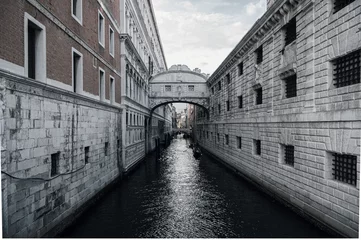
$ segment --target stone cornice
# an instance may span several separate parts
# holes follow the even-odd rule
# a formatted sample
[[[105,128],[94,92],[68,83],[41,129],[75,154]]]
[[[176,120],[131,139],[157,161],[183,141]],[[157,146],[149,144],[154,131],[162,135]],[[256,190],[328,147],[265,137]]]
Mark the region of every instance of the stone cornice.
[[[207,79],[203,74],[192,71],[178,70],[170,70],[162,72],[161,72],[151,77],[150,81],[156,77],[164,74],[177,73],[188,73],[196,75],[201,77],[205,80],[207,80]]]
[[[285,14],[286,14],[300,2],[300,0],[277,0],[266,12],[261,18],[257,20],[253,26],[246,34],[231,52],[216,70],[208,79],[209,85],[212,85],[214,81],[221,77],[226,70],[231,66],[240,58],[261,39],[280,21]],[[315,0],[308,0],[312,4]]]

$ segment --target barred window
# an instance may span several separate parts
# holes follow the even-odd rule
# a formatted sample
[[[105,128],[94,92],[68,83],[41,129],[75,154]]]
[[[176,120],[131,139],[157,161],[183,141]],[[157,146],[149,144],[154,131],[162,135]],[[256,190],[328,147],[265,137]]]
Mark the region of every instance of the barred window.
[[[59,174],[59,164],[60,152],[56,152],[58,153],[51,154],[51,177],[56,175]]]
[[[230,111],[230,103],[228,99],[226,102],[226,107],[227,111]]]
[[[296,26],[296,18],[292,18],[284,27],[285,35],[285,46],[289,45],[291,43],[295,40],[296,40],[297,35]]]
[[[241,95],[242,96],[238,96],[238,106],[239,108],[243,108],[243,96]]]
[[[356,186],[357,178],[357,156],[343,154],[333,153],[333,164],[332,162],[333,168],[332,167],[333,172],[332,174],[334,178],[334,179],[346,183]]]
[[[165,90],[166,92],[170,92],[171,90],[171,85],[165,85]]]
[[[263,47],[262,45],[255,51],[256,55],[256,63],[259,64],[263,61]]]
[[[284,148],[284,162],[288,165],[294,166],[294,146],[289,145],[285,145]]]
[[[237,137],[237,145],[238,149],[241,149],[242,145],[242,142],[241,137]]]
[[[225,135],[225,144],[228,145],[229,145],[229,135]]]
[[[286,98],[296,97],[297,95],[297,75],[295,74],[289,77],[284,80],[285,82],[285,92]]]
[[[188,85],[188,91],[194,91],[194,85]]]
[[[227,82],[227,84],[230,84],[231,80],[231,76],[229,72],[226,76]]]
[[[239,76],[243,75],[243,62],[242,62],[238,64],[238,74]]]
[[[262,99],[263,101],[262,96],[262,88],[259,88],[255,90],[256,94],[256,105],[262,104]]]
[[[254,144],[254,154],[257,155],[261,155],[261,140],[253,140]]]
[[[337,12],[351,3],[355,1],[356,0],[335,0],[334,3],[334,13],[336,13]]]
[[[357,51],[356,51],[346,55],[347,56],[340,57],[333,61],[334,69],[334,84],[337,88],[351,85],[355,84],[360,83],[361,73],[361,63],[360,65],[361,57],[361,51],[359,50]]]

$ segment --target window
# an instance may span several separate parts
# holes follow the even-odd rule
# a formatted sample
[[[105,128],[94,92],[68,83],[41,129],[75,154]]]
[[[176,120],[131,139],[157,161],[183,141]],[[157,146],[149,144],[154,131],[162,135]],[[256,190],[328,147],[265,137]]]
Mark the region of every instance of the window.
[[[229,135],[226,134],[225,137],[225,144],[228,145],[229,145]]]
[[[88,146],[84,148],[85,153],[84,157],[85,156],[84,158],[85,164],[89,163],[89,146]]]
[[[285,94],[286,98],[290,98],[298,96],[297,95],[297,75],[295,74],[289,77],[284,80],[285,82]]]
[[[73,91],[77,93],[81,93],[82,89],[83,81],[83,67],[82,54],[73,48],[72,51],[72,62],[73,64],[72,69],[72,73],[73,81],[72,79],[73,87]]]
[[[230,84],[231,82],[231,76],[229,72],[226,76],[227,82],[227,84]]]
[[[72,0],[72,16],[76,21],[82,25],[82,0]]]
[[[222,105],[218,104],[219,114],[221,114],[221,106]]]
[[[238,64],[238,76],[244,75],[243,74],[243,62],[242,62]]]
[[[167,92],[171,92],[171,85],[165,85],[165,91]]]
[[[59,164],[60,152],[56,152],[58,153],[51,154],[51,177],[52,177],[59,174]]]
[[[238,108],[243,108],[243,96],[241,95],[242,96],[238,96]]]
[[[109,90],[110,96],[110,103],[113,104],[114,104],[115,100],[115,86],[114,79],[111,75],[110,78],[110,92]]]
[[[332,156],[333,156],[332,163],[333,166],[332,171],[333,178],[338,181],[339,181],[356,186],[357,180],[357,156],[350,155],[344,154],[333,153]]]
[[[237,137],[237,148],[240,149],[241,149],[242,145],[241,137]]]
[[[263,59],[263,47],[262,45],[255,51],[256,55],[256,64],[258,64],[262,63]]]
[[[105,142],[104,153],[105,156],[108,156],[108,152],[109,142]]]
[[[25,22],[24,26],[25,38],[24,42],[25,64],[25,73],[27,77],[45,82],[46,80],[46,31],[44,26],[34,18],[27,13],[24,14]]]
[[[228,99],[226,102],[226,107],[227,111],[230,111],[230,103]]]
[[[253,140],[254,146],[254,154],[257,155],[261,155],[261,141],[259,140]]]
[[[109,31],[109,51],[110,55],[114,57],[114,32],[112,28],[110,26]]]
[[[221,134],[217,133],[217,140],[219,143],[220,139],[220,135]]]
[[[105,27],[104,19],[103,15],[102,15],[99,10],[98,15],[98,40],[100,44],[100,45],[104,47],[105,33],[104,29]]]
[[[214,87],[211,88],[212,94],[214,94]]]
[[[128,126],[129,121],[128,120],[128,111],[126,114],[126,125]]]
[[[256,105],[262,104],[262,88],[259,88],[255,90],[256,96]]]
[[[296,40],[297,35],[296,26],[296,18],[294,17],[284,26],[285,36],[285,46],[289,45],[291,43],[295,40]]]
[[[219,81],[218,84],[218,89],[220,92],[221,88],[221,81]]]
[[[359,50],[357,51],[356,51],[346,55],[347,56],[340,57],[333,61],[333,70],[334,82],[334,86],[338,88],[355,84],[360,83],[361,73],[361,66],[360,61],[361,63],[361,51]]]
[[[194,85],[188,85],[188,91],[194,91]]]
[[[356,0],[334,0],[334,13],[336,13],[337,12],[351,3],[355,1]]]
[[[209,132],[207,130],[207,139],[209,139]]]
[[[294,146],[288,145],[282,145],[283,151],[282,150],[284,157],[283,155],[284,159],[284,163],[291,166],[294,166]]]
[[[100,67],[99,70],[99,96],[101,101],[104,101],[105,99],[105,73]]]

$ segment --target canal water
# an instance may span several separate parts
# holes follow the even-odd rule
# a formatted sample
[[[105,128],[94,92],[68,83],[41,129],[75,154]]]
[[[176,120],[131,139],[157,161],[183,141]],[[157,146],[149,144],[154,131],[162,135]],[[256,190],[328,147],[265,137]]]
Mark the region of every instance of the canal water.
[[[331,236],[317,228],[287,208],[272,199],[219,163],[204,154],[199,161],[193,157],[188,141],[178,136],[162,154],[160,158],[150,157],[143,162],[138,169],[122,181],[109,193],[88,210],[70,227],[63,232],[59,237],[93,237],[102,238],[107,237],[130,238],[208,238],[229,237],[236,238],[267,237],[280,238],[286,237],[290,238],[295,237],[313,238],[318,237],[327,238]]]

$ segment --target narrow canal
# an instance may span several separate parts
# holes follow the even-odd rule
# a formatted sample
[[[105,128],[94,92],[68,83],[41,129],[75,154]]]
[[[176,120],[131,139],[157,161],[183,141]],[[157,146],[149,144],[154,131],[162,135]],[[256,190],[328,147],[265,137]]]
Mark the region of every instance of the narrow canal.
[[[122,181],[108,194],[100,200],[77,220],[75,224],[64,231],[59,237],[86,237],[153,238],[205,238],[230,237],[234,238],[249,237],[320,237],[324,238],[332,237],[317,228],[290,210],[258,190],[240,177],[217,162],[204,155],[199,161],[193,157],[191,149],[187,147],[188,142],[180,137],[176,138],[157,161],[154,157],[148,158],[143,164],[128,177]]]

